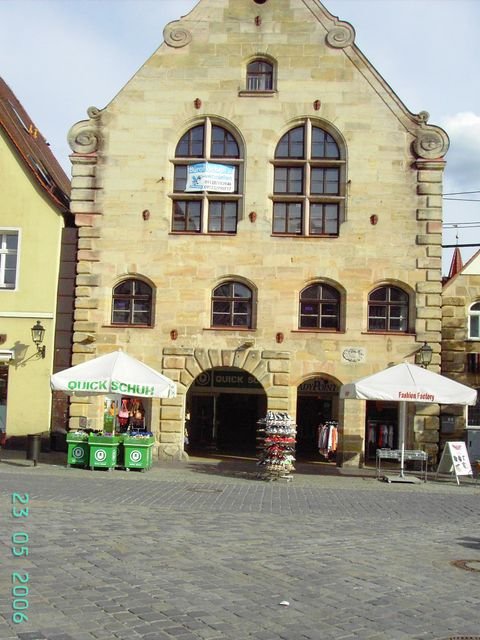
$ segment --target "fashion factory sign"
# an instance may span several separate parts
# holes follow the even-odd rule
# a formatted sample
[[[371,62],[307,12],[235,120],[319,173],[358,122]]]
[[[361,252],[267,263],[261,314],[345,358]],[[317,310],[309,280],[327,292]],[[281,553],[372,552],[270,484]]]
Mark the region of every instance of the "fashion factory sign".
[[[435,397],[432,393],[422,392],[398,391],[398,399],[406,401],[414,401],[431,403],[435,402]]]

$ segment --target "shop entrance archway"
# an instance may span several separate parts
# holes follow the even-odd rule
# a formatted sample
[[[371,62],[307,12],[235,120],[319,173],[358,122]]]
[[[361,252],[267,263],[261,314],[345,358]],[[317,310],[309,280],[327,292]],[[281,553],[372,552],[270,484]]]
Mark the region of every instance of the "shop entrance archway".
[[[265,416],[267,408],[267,398],[263,387],[253,375],[243,369],[228,367],[220,367],[203,371],[193,382],[187,394],[186,403],[186,427],[188,435],[187,451],[194,453],[213,451],[235,455],[256,455],[256,424],[258,419]]]
[[[320,459],[319,448],[319,427],[329,421],[338,421],[338,398],[340,383],[331,377],[322,375],[309,378],[301,383],[297,389],[297,409],[296,413],[297,433],[297,458],[302,459]]]

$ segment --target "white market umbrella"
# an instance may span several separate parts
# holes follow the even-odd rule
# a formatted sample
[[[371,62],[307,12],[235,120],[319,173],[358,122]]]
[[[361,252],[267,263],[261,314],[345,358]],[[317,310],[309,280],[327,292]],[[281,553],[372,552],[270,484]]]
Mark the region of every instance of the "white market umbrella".
[[[117,351],[90,360],[52,375],[50,381],[52,390],[60,390],[70,395],[81,396],[104,395],[110,394],[149,398],[150,397],[167,398],[176,397],[176,385],[172,380],[145,364],[121,351]]]
[[[404,477],[404,462],[406,419],[407,415],[406,402],[468,405],[475,405],[477,398],[476,390],[421,367],[407,363],[401,363],[351,383],[342,385],[340,389],[340,399],[355,399],[393,401],[399,402],[399,434],[401,454],[400,476]]]

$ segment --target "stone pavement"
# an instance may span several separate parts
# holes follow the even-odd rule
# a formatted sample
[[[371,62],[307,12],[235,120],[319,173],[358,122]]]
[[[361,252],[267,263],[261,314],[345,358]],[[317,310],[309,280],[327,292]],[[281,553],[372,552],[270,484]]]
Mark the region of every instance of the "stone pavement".
[[[373,470],[339,470],[327,464],[298,465],[293,482],[258,481],[253,460],[193,459],[188,463],[157,463],[146,473],[65,468],[64,454],[44,454],[37,468],[24,461],[22,453],[7,451],[0,456],[1,565],[0,588],[0,640],[351,640],[480,639],[480,482],[430,479],[422,484],[389,484],[375,480]],[[23,506],[16,499],[16,510],[28,505],[28,515],[12,515],[12,493],[29,502]],[[13,606],[28,616],[28,621],[13,624]],[[28,547],[28,555],[13,556],[12,548]]]

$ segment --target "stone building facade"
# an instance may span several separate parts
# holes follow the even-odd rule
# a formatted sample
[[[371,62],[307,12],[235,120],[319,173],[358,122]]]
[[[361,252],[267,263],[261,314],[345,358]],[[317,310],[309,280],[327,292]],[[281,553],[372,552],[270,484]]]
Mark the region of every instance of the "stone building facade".
[[[354,28],[332,16],[319,0],[200,0],[189,14],[165,27],[163,44],[104,109],[89,108],[87,120],[75,124],[68,135],[72,151],[72,208],[79,231],[74,347],[74,364],[121,347],[177,381],[178,396],[146,408],[162,457],[182,458],[186,419],[198,443],[237,448],[254,438],[254,423],[267,409],[286,411],[297,421],[301,447],[312,454],[319,422],[331,419],[338,421],[337,464],[363,464],[369,435],[365,423],[380,425],[386,416],[395,430],[397,407],[338,399],[339,386],[409,358],[427,341],[434,349],[433,369],[440,366],[442,182],[448,138],[443,130],[428,123],[428,113],[412,114],[356,46]],[[408,446],[437,452],[439,426],[438,407],[415,406],[410,417]],[[74,399],[71,412],[73,426],[81,415],[99,421],[99,405]],[[198,182],[192,164],[209,181],[215,168],[224,172],[222,185]]]
[[[442,374],[474,388],[480,390],[480,252],[477,252],[467,263],[444,284],[443,293],[442,322]],[[464,440],[466,426],[480,431],[480,399],[476,406],[467,408],[452,406],[443,408],[440,435],[441,444],[449,440]]]

